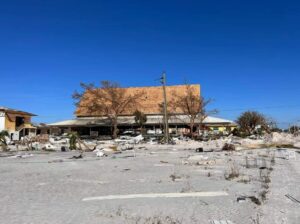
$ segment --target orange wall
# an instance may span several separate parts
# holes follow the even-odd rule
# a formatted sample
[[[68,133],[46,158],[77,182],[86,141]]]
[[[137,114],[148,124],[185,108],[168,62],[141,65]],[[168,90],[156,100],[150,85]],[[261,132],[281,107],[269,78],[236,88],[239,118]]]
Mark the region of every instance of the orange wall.
[[[15,126],[16,117],[18,116],[19,117],[24,117],[25,124],[26,123],[30,123],[31,121],[31,117],[27,115],[17,114],[6,113],[5,122],[5,129],[11,131],[16,131]]]
[[[137,87],[125,88],[128,95],[137,93],[142,92],[143,94],[142,98],[139,101],[139,108],[134,108],[134,110],[137,109],[146,114],[161,114],[161,109],[159,106],[163,101],[163,89],[160,85],[155,87]],[[78,116],[101,116],[101,114],[93,114],[89,113],[84,105],[88,105],[92,103],[95,99],[91,96],[87,96],[80,104],[77,109],[75,113]],[[178,95],[184,95],[186,92],[186,85],[177,85],[175,86],[166,86],[166,90],[168,101],[171,101],[174,97],[174,93]],[[195,94],[200,96],[200,85],[190,85]],[[133,113],[125,111],[123,115],[129,115]],[[176,113],[182,113],[182,111],[176,111]]]
[[[11,121],[6,115],[5,120],[5,129],[11,131],[15,131],[15,121]]]

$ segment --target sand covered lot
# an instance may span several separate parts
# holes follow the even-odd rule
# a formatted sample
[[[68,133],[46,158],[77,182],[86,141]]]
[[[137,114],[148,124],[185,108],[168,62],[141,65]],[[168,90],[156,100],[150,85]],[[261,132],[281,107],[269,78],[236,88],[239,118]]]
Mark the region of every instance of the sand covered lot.
[[[126,151],[119,154],[110,154],[106,157],[97,158],[94,152],[87,152],[82,159],[69,159],[79,152],[23,152],[1,153],[0,164],[0,223],[46,224],[87,223],[233,223],[287,223],[294,224],[299,223],[300,217],[300,180],[299,149],[265,149],[228,152],[207,152],[197,153],[193,150],[176,149],[171,146],[158,147],[150,145],[144,148]],[[28,155],[23,158],[10,157],[17,154]]]

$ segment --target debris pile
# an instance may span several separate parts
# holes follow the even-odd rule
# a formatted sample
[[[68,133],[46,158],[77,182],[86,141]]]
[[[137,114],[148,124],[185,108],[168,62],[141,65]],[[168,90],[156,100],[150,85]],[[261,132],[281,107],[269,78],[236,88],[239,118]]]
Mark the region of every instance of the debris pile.
[[[120,152],[129,150],[142,149],[146,150],[151,145],[156,145],[157,149],[170,149],[171,146],[174,151],[179,150],[192,150],[198,153],[217,151],[237,151],[245,149],[253,149],[274,147],[289,148],[300,148],[300,136],[296,136],[288,133],[278,133],[274,132],[263,136],[251,136],[247,138],[242,138],[231,135],[226,137],[222,137],[218,139],[205,141],[198,141],[187,138],[180,137],[178,138],[173,138],[174,145],[164,145],[160,144],[159,140],[152,138],[145,139],[142,135],[134,136],[121,136],[120,138],[113,140],[85,139],[78,139],[76,145],[76,149],[83,151],[96,151],[98,157],[103,157],[108,152]],[[57,151],[65,152],[70,150],[70,141],[68,135],[56,136],[42,135],[44,136],[38,136],[31,138],[26,137],[19,141],[9,141],[8,147],[10,151],[30,151],[34,150]]]

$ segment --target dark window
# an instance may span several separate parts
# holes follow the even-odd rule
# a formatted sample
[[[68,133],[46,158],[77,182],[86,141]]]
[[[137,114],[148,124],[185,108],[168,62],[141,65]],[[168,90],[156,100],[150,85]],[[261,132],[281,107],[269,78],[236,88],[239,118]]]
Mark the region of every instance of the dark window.
[[[16,117],[16,127],[18,127],[24,124],[24,117]]]

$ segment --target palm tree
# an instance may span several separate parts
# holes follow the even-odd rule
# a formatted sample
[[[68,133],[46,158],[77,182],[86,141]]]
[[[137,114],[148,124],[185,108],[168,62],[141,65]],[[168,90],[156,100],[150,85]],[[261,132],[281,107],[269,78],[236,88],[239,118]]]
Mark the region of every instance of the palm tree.
[[[10,134],[6,131],[4,130],[0,132],[0,144],[3,150],[6,150],[7,146],[6,137],[10,136],[8,135]]]
[[[70,150],[75,150],[77,149],[76,144],[78,142],[79,138],[79,136],[77,132],[70,132],[68,136],[69,138],[69,146]]]

